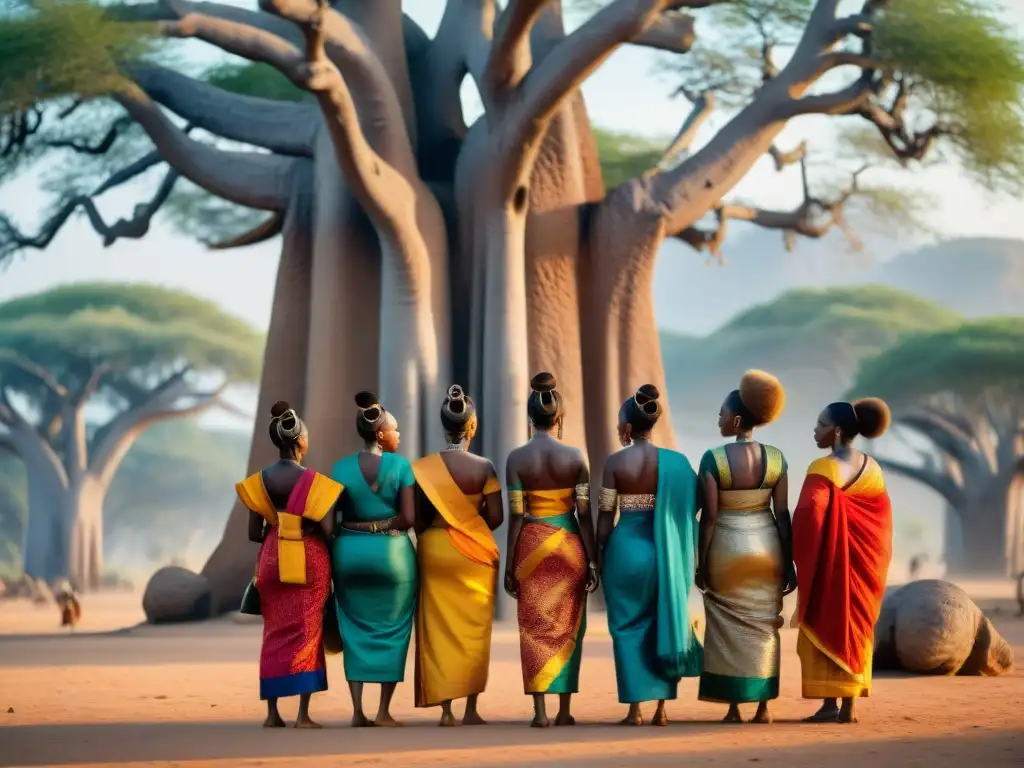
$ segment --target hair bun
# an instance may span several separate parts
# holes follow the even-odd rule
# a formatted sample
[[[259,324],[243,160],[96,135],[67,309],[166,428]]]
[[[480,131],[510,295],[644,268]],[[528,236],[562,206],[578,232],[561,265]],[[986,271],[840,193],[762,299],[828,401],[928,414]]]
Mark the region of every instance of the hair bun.
[[[449,387],[447,393],[447,397],[449,401],[459,401],[465,399],[465,395],[463,390],[459,385],[455,384]]]
[[[636,399],[638,404],[642,406],[648,403],[658,401],[660,397],[660,392],[656,386],[652,384],[645,384],[638,388],[635,394]]]
[[[285,401],[277,401],[272,407],[270,411],[272,418],[278,418],[291,409],[291,406]]]
[[[868,439],[873,439],[879,437],[886,432],[891,423],[891,412],[889,406],[882,400],[878,398],[865,398],[853,402],[852,405],[857,422],[857,430],[860,435]]]
[[[540,394],[547,393],[554,391],[556,387],[556,381],[554,376],[548,372],[542,372],[535,375],[531,381],[531,390]]]
[[[355,402],[358,407],[362,409],[367,409],[379,404],[377,395],[375,393],[368,391],[360,391],[355,396]]]
[[[763,426],[776,420],[785,408],[786,402],[786,395],[785,390],[780,381],[773,375],[763,370],[751,369],[746,372],[741,379],[738,390],[742,404],[753,418],[756,426]]]

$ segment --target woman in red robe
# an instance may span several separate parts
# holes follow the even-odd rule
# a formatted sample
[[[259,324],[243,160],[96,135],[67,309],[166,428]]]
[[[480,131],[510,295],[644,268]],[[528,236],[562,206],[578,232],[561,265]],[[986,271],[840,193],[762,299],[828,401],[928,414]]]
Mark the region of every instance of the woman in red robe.
[[[879,616],[892,552],[891,504],[879,464],[852,446],[857,436],[873,439],[885,432],[890,422],[890,412],[884,401],[873,399],[832,403],[821,412],[814,433],[817,446],[831,453],[810,465],[793,518],[794,558],[798,576],[798,654],[801,660],[803,698],[823,699],[823,706],[806,722],[856,722],[855,699],[870,694],[874,626]]]

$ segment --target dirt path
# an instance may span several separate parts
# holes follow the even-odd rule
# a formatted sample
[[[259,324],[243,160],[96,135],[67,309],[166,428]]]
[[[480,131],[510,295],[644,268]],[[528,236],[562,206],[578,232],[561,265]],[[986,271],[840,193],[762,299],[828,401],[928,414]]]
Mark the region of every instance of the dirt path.
[[[527,728],[531,706],[522,691],[517,642],[510,626],[497,627],[488,693],[480,700],[489,728],[436,729],[437,711],[412,708],[411,671],[396,697],[395,712],[406,728],[353,730],[346,725],[350,710],[338,657],[329,659],[332,690],[313,699],[313,713],[326,727],[321,732],[260,730],[262,711],[257,692],[258,627],[224,621],[183,627],[147,628],[107,635],[35,636],[28,634],[0,637],[0,765],[58,765],[311,766],[473,766],[585,766],[589,768],[759,764],[804,768],[879,768],[890,766],[926,766],[930,768],[1024,766],[1024,673],[1001,678],[882,678],[877,683],[874,697],[863,703],[860,726],[808,726],[796,722],[815,707],[799,698],[799,670],[793,631],[784,631],[782,694],[774,709],[777,721],[773,726],[721,726],[722,708],[696,701],[696,681],[686,681],[668,712],[675,722],[665,729],[608,726],[624,713],[616,698],[611,646],[601,616],[594,615],[586,641],[580,694],[575,707],[578,727],[543,731]],[[1006,619],[999,626],[1024,661],[1024,621]],[[286,717],[294,712],[294,702],[281,707]]]

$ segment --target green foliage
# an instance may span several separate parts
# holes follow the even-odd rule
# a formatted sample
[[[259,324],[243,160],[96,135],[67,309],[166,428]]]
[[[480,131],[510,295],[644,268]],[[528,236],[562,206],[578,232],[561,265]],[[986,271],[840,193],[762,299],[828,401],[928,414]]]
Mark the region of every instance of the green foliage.
[[[40,0],[29,5],[6,9],[0,23],[0,114],[30,107],[41,101],[71,95],[87,98],[101,96],[116,88],[121,81],[117,63],[128,58],[142,55],[148,48],[149,26],[142,24],[124,24],[111,19],[101,6],[84,0]]]
[[[624,133],[610,131],[595,127],[593,129],[606,188],[611,189],[626,181],[638,177],[646,171],[652,169],[659,160],[670,139],[661,141]]]
[[[959,316],[923,299],[883,286],[855,286],[820,290],[806,289],[790,291],[769,303],[746,310],[704,339],[662,334],[662,351],[667,379],[672,385],[670,396],[685,407],[705,409],[712,405],[702,399],[719,390],[718,401],[749,367],[766,368],[781,377],[789,389],[830,387],[837,394],[851,381],[858,361],[887,348],[907,334],[958,325]]]
[[[1024,44],[1012,28],[994,15],[989,4],[975,0],[903,0],[890,4],[877,24],[871,40],[877,57],[912,84],[916,108],[937,118],[965,168],[989,187],[1020,190],[1024,185],[1024,113],[1021,108],[1024,83]]]
[[[933,331],[913,334],[886,350],[862,363],[850,392],[851,396],[878,396],[895,403],[906,402],[942,393],[952,393],[970,400],[989,390],[1024,394],[1024,317],[986,319]]]
[[[63,286],[0,304],[0,352],[20,357],[50,370],[59,378],[81,369],[83,362],[102,361],[112,368],[112,374],[139,382],[186,362],[197,371],[217,372],[234,381],[250,381],[258,377],[261,354],[261,336],[245,322],[223,311],[214,303],[177,290],[148,285],[107,283],[82,283]],[[36,381],[8,365],[3,371],[9,386],[20,386],[25,392],[38,392]]]
[[[224,90],[234,93],[282,101],[301,101],[307,94],[300,90],[276,69],[267,64],[248,62],[227,62],[214,66],[205,72],[204,79],[209,83]]]

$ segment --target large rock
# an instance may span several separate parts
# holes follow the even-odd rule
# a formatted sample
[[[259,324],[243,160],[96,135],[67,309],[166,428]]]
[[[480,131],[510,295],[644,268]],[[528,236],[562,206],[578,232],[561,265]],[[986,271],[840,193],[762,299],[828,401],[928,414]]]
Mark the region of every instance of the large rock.
[[[875,631],[874,669],[897,670],[926,675],[974,675],[997,676],[1012,671],[1014,662],[1012,649],[964,590],[949,582],[936,580],[920,580],[887,592]]]
[[[148,622],[152,624],[184,622],[208,619],[212,617],[212,598],[210,586],[205,577],[178,566],[167,566],[154,573],[147,585],[143,598],[143,609]]]

